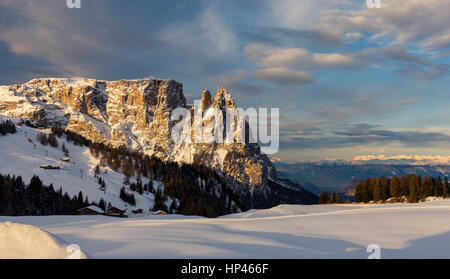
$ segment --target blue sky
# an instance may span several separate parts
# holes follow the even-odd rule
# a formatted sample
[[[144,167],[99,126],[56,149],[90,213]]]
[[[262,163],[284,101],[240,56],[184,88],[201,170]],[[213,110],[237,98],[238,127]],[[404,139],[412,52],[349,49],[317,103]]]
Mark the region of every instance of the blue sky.
[[[213,91],[222,84],[230,89],[238,105],[245,107],[279,107],[281,124],[281,150],[276,156],[289,161],[314,160],[329,158],[349,159],[359,155],[450,155],[450,91],[450,24],[448,20],[450,2],[445,0],[383,0],[381,9],[368,9],[364,0],[299,0],[149,1],[81,0],[82,9],[68,9],[64,0],[2,0],[0,6],[0,84],[24,82],[32,78],[46,76],[58,77],[81,76],[102,79],[136,78],[150,76],[175,79],[183,83],[185,94],[191,102],[200,96],[203,87]]]

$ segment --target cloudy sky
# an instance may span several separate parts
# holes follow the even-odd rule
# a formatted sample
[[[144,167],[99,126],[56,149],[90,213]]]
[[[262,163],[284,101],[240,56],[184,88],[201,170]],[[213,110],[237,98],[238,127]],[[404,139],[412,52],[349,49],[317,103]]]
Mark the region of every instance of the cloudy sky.
[[[329,158],[349,159],[355,156],[372,155],[450,155],[450,23],[448,19],[450,0],[381,0],[381,9],[368,9],[365,0],[276,0],[170,1],[81,0],[82,9],[67,9],[66,0],[0,0],[0,84],[12,84],[43,76],[62,77],[79,76],[103,79],[136,78],[150,76],[175,79],[183,83],[185,95],[192,101],[200,96],[203,87],[213,90],[222,84],[230,89],[238,105],[244,107],[280,107],[281,135],[280,151],[276,156],[289,161],[314,160]]]

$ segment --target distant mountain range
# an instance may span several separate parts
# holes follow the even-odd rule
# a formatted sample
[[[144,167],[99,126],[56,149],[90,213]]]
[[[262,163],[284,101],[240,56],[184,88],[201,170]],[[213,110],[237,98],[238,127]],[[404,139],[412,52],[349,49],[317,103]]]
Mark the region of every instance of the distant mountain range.
[[[400,175],[412,173],[417,175],[437,177],[438,176],[444,177],[450,175],[450,165],[426,165],[404,164],[390,164],[378,162],[368,161],[368,163],[359,162],[333,161],[322,161],[318,162],[303,162],[290,164],[279,162],[274,162],[280,177],[288,178],[300,184],[306,189],[318,195],[321,191],[334,191],[351,192],[351,185],[355,183],[358,179],[366,179],[372,177],[381,177],[379,176],[391,177],[395,175]]]
[[[401,165],[450,165],[450,156],[446,156],[414,155],[401,155],[389,156],[383,155],[375,156],[358,156],[354,157],[351,163],[358,164],[378,164]]]

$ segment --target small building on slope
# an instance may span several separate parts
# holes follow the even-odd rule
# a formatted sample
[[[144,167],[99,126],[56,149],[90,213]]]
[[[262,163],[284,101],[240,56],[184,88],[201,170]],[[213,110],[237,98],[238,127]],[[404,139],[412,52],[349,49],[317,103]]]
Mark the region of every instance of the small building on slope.
[[[123,214],[125,214],[125,210],[123,210],[119,208],[112,206],[114,207],[109,207],[107,210],[107,214],[108,216],[119,217],[127,217],[127,216]]]
[[[96,206],[90,205],[92,206],[85,207],[78,210],[78,213],[81,215],[100,215],[104,214],[104,211],[100,208]]]

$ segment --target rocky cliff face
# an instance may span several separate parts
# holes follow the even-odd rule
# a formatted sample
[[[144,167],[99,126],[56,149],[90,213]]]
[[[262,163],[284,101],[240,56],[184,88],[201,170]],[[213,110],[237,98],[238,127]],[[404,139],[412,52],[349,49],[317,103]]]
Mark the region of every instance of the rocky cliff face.
[[[79,134],[95,142],[108,143],[116,147],[123,146],[156,156],[162,159],[188,163],[199,162],[220,171],[238,184],[247,185],[266,196],[272,192],[268,182],[278,181],[275,171],[266,155],[260,153],[258,144],[234,143],[196,143],[196,141],[176,143],[171,139],[171,129],[179,122],[171,119],[172,111],[177,108],[188,108],[192,116],[196,113],[205,113],[209,107],[223,111],[237,106],[227,89],[220,87],[213,99],[209,91],[204,90],[198,108],[187,106],[181,83],[171,80],[162,80],[150,78],[135,80],[105,81],[93,79],[55,79],[43,78],[32,80],[24,84],[0,87],[0,114],[27,119],[39,125],[61,127]],[[223,123],[212,123],[212,129],[202,129],[202,133],[209,137],[219,129],[223,129]],[[238,125],[239,118],[233,122]],[[238,137],[237,133],[231,137]],[[193,139],[194,135],[189,135]]]

